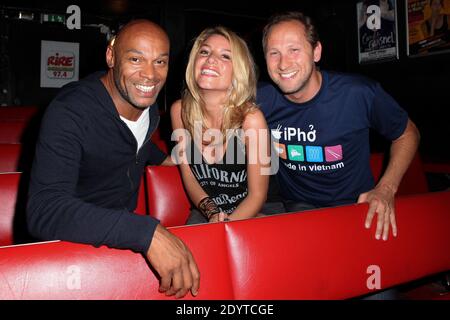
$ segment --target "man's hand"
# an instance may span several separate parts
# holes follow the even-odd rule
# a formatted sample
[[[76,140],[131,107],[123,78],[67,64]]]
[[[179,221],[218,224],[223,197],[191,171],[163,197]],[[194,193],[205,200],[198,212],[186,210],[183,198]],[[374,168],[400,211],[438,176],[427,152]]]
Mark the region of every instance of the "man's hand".
[[[200,274],[197,266],[190,251],[182,241],[168,231],[163,226],[158,225],[156,229],[149,249],[147,253],[147,257],[149,261],[161,277],[159,290],[169,296],[175,294],[177,299],[183,297],[190,290],[193,296],[196,296],[199,288]]]
[[[358,203],[362,203],[366,202],[369,204],[369,208],[365,222],[365,226],[367,229],[371,226],[373,218],[376,212],[378,214],[377,221],[377,225],[375,237],[380,240],[381,234],[384,241],[388,239],[390,224],[392,227],[392,232],[395,238],[397,235],[397,228],[395,216],[394,198],[395,194],[394,190],[386,186],[378,186],[373,189],[360,195],[358,199]]]

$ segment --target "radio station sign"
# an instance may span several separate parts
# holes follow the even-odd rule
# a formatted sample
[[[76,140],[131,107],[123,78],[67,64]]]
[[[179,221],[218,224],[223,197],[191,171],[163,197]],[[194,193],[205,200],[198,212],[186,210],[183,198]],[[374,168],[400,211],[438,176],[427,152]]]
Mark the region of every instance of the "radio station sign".
[[[41,69],[40,86],[50,88],[59,88],[68,83],[73,81],[77,81],[79,77],[79,43],[51,41],[41,40]]]

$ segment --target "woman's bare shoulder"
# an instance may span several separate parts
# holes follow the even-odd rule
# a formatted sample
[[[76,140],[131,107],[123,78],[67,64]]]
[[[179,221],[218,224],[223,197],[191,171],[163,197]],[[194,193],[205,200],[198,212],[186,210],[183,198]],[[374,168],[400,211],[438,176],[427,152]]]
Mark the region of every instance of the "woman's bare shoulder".
[[[267,128],[266,120],[265,119],[264,115],[261,111],[260,109],[255,107],[251,111],[246,114],[242,125],[243,129],[256,128]]]

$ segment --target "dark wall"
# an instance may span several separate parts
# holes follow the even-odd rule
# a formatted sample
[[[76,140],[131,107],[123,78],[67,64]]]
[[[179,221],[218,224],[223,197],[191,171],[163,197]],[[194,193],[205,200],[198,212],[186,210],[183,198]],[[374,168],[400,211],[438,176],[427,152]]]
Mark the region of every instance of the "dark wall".
[[[410,117],[417,125],[421,133],[421,141],[420,150],[422,155],[440,160],[450,161],[450,152],[447,140],[450,135],[450,127],[446,117],[447,109],[450,105],[450,52],[414,58],[407,56],[406,29],[406,16],[405,1],[397,1],[399,52],[399,60],[363,65],[358,65],[357,48],[356,14],[355,3],[345,2],[339,8],[339,18],[335,20],[341,25],[346,32],[342,36],[334,38],[335,44],[345,40],[346,63],[344,71],[361,73],[379,81],[382,85],[408,112]],[[329,39],[332,44],[334,39]]]
[[[105,36],[98,32],[97,28],[87,27],[75,31],[69,30],[58,24],[43,25],[39,23],[28,22],[14,20],[10,22],[11,29],[10,34],[10,58],[12,74],[12,80],[14,84],[14,98],[13,103],[19,105],[35,105],[46,106],[58,91],[58,88],[40,88],[40,54],[41,40],[76,42],[80,42],[79,73],[81,78],[97,68],[104,68],[104,55],[98,54],[104,51],[106,43]]]
[[[14,1],[0,1],[0,49],[1,89],[6,88],[11,93],[2,95],[0,90],[0,105],[36,105],[45,108],[60,89],[40,87],[40,66],[41,40],[76,42],[80,44],[79,68],[80,79],[93,72],[106,69],[105,56],[105,50],[107,43],[107,33],[102,27],[108,27],[111,32],[117,31],[120,25],[134,18],[147,18],[159,23],[161,19],[161,6],[143,1],[122,1],[94,0],[90,1],[74,0],[47,1],[20,0]],[[64,24],[58,23],[40,22],[40,15],[44,13],[65,14],[67,7],[72,4],[77,4],[81,10],[81,30],[69,30]],[[33,19],[18,19],[19,13],[24,13],[28,16],[33,15]]]
[[[257,62],[262,80],[268,80],[260,43],[262,27],[269,16],[277,11],[300,10],[312,16],[318,24],[323,46],[321,68],[347,72],[360,73],[377,80],[407,111],[422,133],[421,152],[429,156],[450,161],[450,153],[446,140],[450,133],[445,114],[450,100],[450,53],[410,59],[406,54],[405,1],[397,1],[398,10],[400,55],[398,60],[362,65],[358,63],[357,49],[356,6],[354,0],[335,1],[331,0],[277,1],[276,8],[265,3],[247,4],[243,1],[229,1],[225,4],[211,1],[206,4],[198,1],[164,1],[112,0],[68,1],[7,1],[0,4],[0,9],[4,13],[7,6],[24,7],[34,11],[51,10],[62,12],[69,4],[77,3],[82,11],[82,31],[67,30],[61,25],[43,25],[37,22],[11,20],[0,22],[0,32],[8,35],[7,50],[9,54],[9,85],[13,94],[11,98],[14,104],[35,104],[45,107],[58,90],[39,88],[40,40],[59,40],[80,42],[80,76],[105,68],[104,57],[106,38],[99,28],[86,25],[102,23],[113,28],[132,18],[147,17],[163,25],[171,37],[171,62],[168,81],[165,90],[160,94],[159,102],[162,110],[167,110],[175,99],[179,98],[183,86],[184,70],[192,39],[205,27],[221,24],[232,28],[248,42]],[[0,80],[5,78],[6,69],[2,68],[2,76]],[[4,40],[1,48],[4,52],[5,44]]]

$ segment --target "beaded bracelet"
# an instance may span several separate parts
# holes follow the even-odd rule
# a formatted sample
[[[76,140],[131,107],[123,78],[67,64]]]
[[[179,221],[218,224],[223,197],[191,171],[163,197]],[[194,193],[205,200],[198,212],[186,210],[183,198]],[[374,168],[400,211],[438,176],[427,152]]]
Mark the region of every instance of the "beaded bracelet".
[[[220,213],[220,210],[215,203],[210,197],[205,197],[199,202],[198,207],[200,211],[208,220],[215,214]]]

